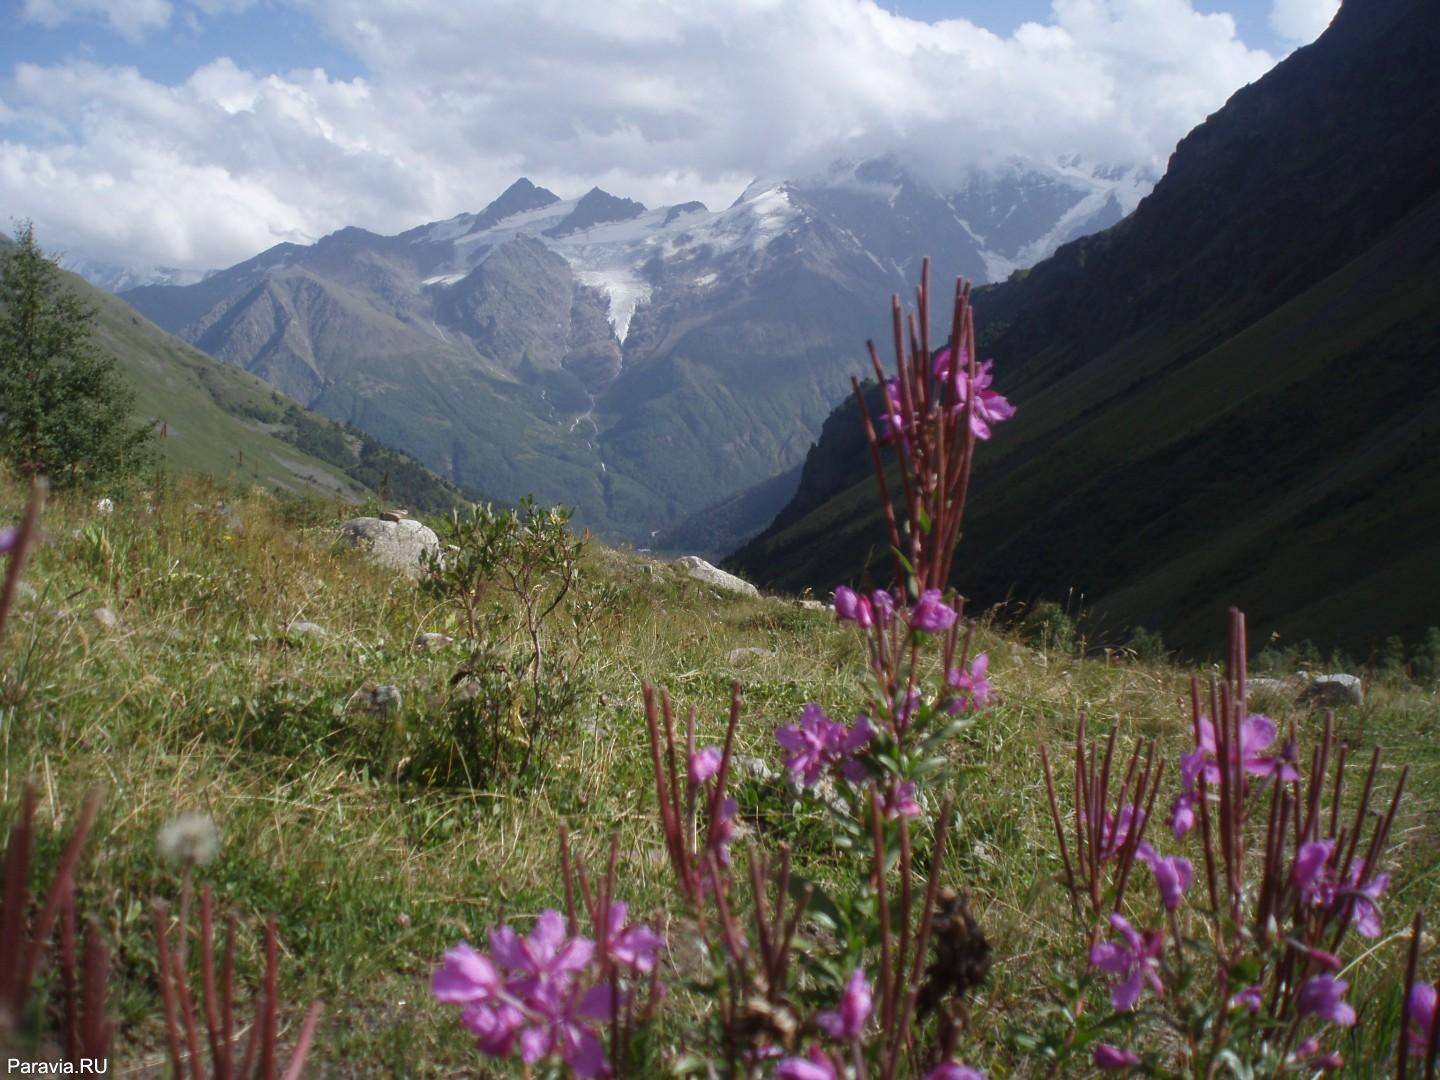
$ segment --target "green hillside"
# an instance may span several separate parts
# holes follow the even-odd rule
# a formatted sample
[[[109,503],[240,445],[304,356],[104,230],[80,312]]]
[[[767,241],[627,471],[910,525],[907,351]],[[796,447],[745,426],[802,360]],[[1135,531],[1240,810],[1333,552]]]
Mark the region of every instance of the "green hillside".
[[[157,443],[163,462],[171,468],[257,483],[292,494],[318,494],[358,503],[385,486],[392,501],[421,510],[441,511],[464,500],[459,490],[408,458],[365,436],[304,410],[253,375],[214,360],[143,318],[124,302],[68,272],[64,279],[96,312],[94,329],[97,345],[117,359],[137,394],[137,414],[160,425],[162,436]],[[8,238],[0,237],[0,255],[14,245]]]

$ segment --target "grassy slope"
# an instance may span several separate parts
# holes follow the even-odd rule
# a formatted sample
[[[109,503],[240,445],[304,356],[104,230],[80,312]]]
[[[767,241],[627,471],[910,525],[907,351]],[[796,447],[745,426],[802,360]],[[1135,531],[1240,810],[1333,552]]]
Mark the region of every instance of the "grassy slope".
[[[1225,606],[1237,602],[1254,614],[1256,632],[1363,648],[1394,632],[1412,638],[1435,620],[1431,596],[1413,587],[1416,568],[1435,564],[1440,542],[1422,525],[1440,513],[1440,388],[1432,359],[1440,350],[1431,299],[1440,289],[1440,197],[1436,196],[1343,268],[1214,347],[1198,346],[1214,334],[1203,317],[1161,338],[1140,333],[1117,344],[1080,372],[1031,389],[1018,416],[983,453],[961,569],[961,585],[992,601],[1015,589],[1023,595],[1063,595],[1073,585],[1119,633],[1136,624],[1163,628],[1168,641],[1202,647]],[[742,564],[781,587],[822,586],[852,574],[879,535],[870,509],[874,481],[866,476],[836,498],[740,555]]]
[[[271,498],[185,486],[147,511],[139,499],[100,519],[86,501],[56,502],[46,514],[50,537],[27,577],[40,595],[24,603],[0,654],[0,795],[10,813],[25,774],[42,776],[42,821],[66,816],[92,781],[107,786],[106,806],[82,873],[84,907],[98,915],[117,951],[120,1066],[159,1059],[156,998],[143,973],[151,951],[146,896],[175,896],[178,882],[155,858],[154,831],[180,808],[203,808],[220,822],[224,848],[208,875],[254,935],[268,911],[280,915],[288,1003],[319,993],[329,1002],[316,1056],[336,1075],[448,1076],[478,1063],[452,1012],[430,1003],[425,982],[438,954],[461,936],[475,941],[502,912],[522,921],[561,900],[555,873],[555,828],[565,822],[591,865],[599,863],[610,829],[621,832],[621,879],[635,910],[678,932],[647,772],[640,681],[669,685],[680,706],[699,706],[702,740],[719,736],[731,678],[742,680],[747,704],[738,748],[779,764],[771,732],[811,699],[844,716],[860,702],[858,641],[822,612],[799,611],[777,600],[722,597],[662,569],[656,581],[634,557],[596,550],[585,563],[588,582],[610,588],[592,635],[578,641],[566,630],[553,654],[590,681],[575,722],[550,740],[547,776],[534,788],[427,789],[394,779],[450,714],[449,679],[465,652],[417,653],[409,646],[416,632],[449,629],[443,614],[408,583],[331,547],[326,530],[295,528]],[[1067,930],[1036,754],[1037,740],[1065,741],[1082,710],[1095,730],[1159,736],[1172,752],[1182,744],[1184,671],[1110,660],[1084,661],[981,633],[1001,702],[950,749],[964,766],[949,880],[975,895],[974,910],[998,949],[995,974],[975,1005],[966,1057],[999,1078],[1043,1075],[1008,1042],[1011,1024],[1033,1020],[1054,958],[1083,953],[1084,938]],[[1413,769],[1387,920],[1393,925],[1440,889],[1440,753],[1432,693],[1375,680],[1366,707],[1341,712],[1340,733],[1358,747],[1376,742]],[[849,879],[809,804],[794,802],[784,787],[750,782],[740,787],[747,844],[791,842],[799,869],[834,886]],[[356,692],[382,682],[399,686],[405,705],[387,720],[366,713]],[[1351,998],[1369,1000],[1373,979],[1399,970],[1403,943],[1388,940]],[[238,533],[190,508],[230,497],[246,528]],[[121,614],[122,632],[102,634],[89,612],[106,604]],[[0,521],[19,513],[20,490],[0,485]],[[1311,728],[1311,716],[1277,700],[1271,713]],[[1375,1051],[1343,1045],[1357,1078]],[[326,627],[319,640],[285,632],[298,619]],[[1394,987],[1375,987],[1371,1008],[1393,1007]],[[678,989],[669,1009],[698,1007]],[[774,651],[729,659],[743,645]]]
[[[143,420],[163,423],[164,437],[157,443],[163,462],[172,469],[258,484],[295,494],[312,494],[360,503],[386,482],[393,500],[434,512],[464,501],[456,488],[413,461],[368,438],[346,432],[328,420],[302,409],[250,373],[217,361],[151,323],[118,298],[96,288],[74,274],[63,273],[64,282],[95,310],[94,341],[104,352],[115,357],[137,394],[136,413]],[[0,235],[0,256],[14,243]]]

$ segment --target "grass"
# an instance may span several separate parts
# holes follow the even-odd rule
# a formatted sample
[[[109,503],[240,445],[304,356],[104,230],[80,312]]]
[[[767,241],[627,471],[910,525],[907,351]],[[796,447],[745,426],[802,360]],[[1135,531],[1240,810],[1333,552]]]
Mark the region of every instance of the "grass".
[[[544,743],[543,768],[531,777],[483,776],[472,758],[438,784],[435,762],[458,754],[452,676],[468,659],[467,647],[417,652],[417,633],[457,630],[453,619],[408,581],[334,545],[332,525],[345,511],[189,480],[121,499],[107,516],[85,499],[55,500],[45,514],[48,542],[36,552],[0,661],[0,800],[12,815],[27,775],[40,782],[43,864],[57,857],[60,833],[91,783],[105,786],[105,803],[80,876],[82,908],[99,917],[114,948],[118,1071],[146,1070],[164,1059],[147,898],[178,895],[178,877],[155,853],[157,829],[181,810],[205,810],[221,827],[221,855],[205,872],[258,947],[267,913],[279,915],[286,1015],[293,1031],[310,996],[328,1002],[312,1060],[319,1075],[488,1076],[451,1011],[430,1001],[426,980],[441,952],[461,937],[476,941],[503,915],[520,922],[560,901],[555,836],[562,822],[592,866],[618,830],[624,893],[637,914],[684,935],[654,812],[640,683],[666,685],[682,707],[697,706],[704,740],[721,736],[731,679],[741,680],[746,701],[737,750],[781,766],[771,732],[812,699],[843,718],[861,703],[859,643],[826,613],[715,592],[639,555],[590,546],[583,566],[585,617],[562,616],[552,653],[583,682],[578,706]],[[1186,671],[1112,653],[1094,659],[1031,648],[986,627],[979,633],[1001,701],[956,741],[958,811],[946,880],[973,894],[973,909],[996,948],[997,965],[972,1009],[967,1058],[996,1077],[1045,1075],[1023,1038],[1043,1026],[1059,959],[1078,971],[1083,943],[1069,925],[1038,760],[1038,741],[1066,744],[1082,711],[1095,731],[1159,737],[1170,752],[1184,745]],[[1411,766],[1385,923],[1397,929],[1440,888],[1440,722],[1433,688],[1372,678],[1364,707],[1340,712],[1339,733],[1356,747],[1383,746],[1388,777],[1400,762]],[[836,893],[854,881],[850,860],[830,847],[816,809],[780,781],[746,780],[740,788],[745,845],[791,843],[800,871]],[[1393,1015],[1404,942],[1383,938],[1352,999]],[[403,706],[384,716],[366,707],[365,689],[398,686]],[[1313,735],[1317,716],[1280,699],[1269,710]],[[0,486],[0,521],[17,516],[22,490]],[[703,1008],[703,1002],[678,989],[667,1007],[675,1017]],[[1350,1076],[1364,1076],[1377,1050],[1354,1046]],[[92,613],[107,606],[120,624],[107,632]],[[251,950],[242,971],[253,986],[260,956]],[[500,643],[514,626],[511,612],[495,619]],[[301,621],[324,627],[324,636],[295,632]],[[224,499],[236,518],[212,511]]]

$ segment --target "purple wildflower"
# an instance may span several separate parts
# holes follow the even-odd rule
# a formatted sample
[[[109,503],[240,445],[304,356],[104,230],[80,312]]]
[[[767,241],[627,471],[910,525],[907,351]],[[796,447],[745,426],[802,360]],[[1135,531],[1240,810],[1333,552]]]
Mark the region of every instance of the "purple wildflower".
[[[1122,1049],[1106,1044],[1098,1044],[1093,1051],[1093,1060],[1097,1068],[1106,1071],[1110,1071],[1132,1067],[1140,1064],[1140,1058],[1132,1051]]]
[[[876,435],[879,445],[888,445],[898,437],[898,444],[902,452],[908,454],[909,447],[904,418],[903,402],[898,379],[893,377],[885,383],[884,409],[879,418]]]
[[[1314,1015],[1342,1026],[1354,1026],[1357,1018],[1354,1009],[1342,999],[1348,987],[1348,983],[1329,975],[1319,975],[1308,980],[1300,989],[1297,1002],[1300,1015]]]
[[[895,820],[901,817],[911,818],[920,815],[923,811],[915,796],[917,788],[913,780],[898,784],[892,784],[886,791],[881,809],[886,820]]]
[[[500,977],[491,961],[462,940],[458,945],[445,953],[442,964],[432,977],[432,993],[437,1000],[444,1003],[467,1003],[494,998],[500,991]]]
[[[946,673],[946,683],[958,692],[948,705],[948,711],[953,715],[962,711],[983,709],[987,706],[991,685],[986,677],[988,670],[988,654],[982,653],[973,658],[969,665],[969,670],[951,669]]]
[[[19,537],[19,529],[12,527],[4,527],[0,529],[0,553],[8,552],[13,549]]]
[[[802,709],[799,724],[783,726],[776,731],[776,739],[788,753],[785,765],[794,778],[809,786],[817,782],[827,767],[838,755],[838,749],[844,738],[845,726],[831,720],[816,703],[807,703]]]
[[[721,802],[709,835],[709,843],[714,852],[719,863],[723,866],[729,866],[731,861],[729,847],[734,837],[736,829],[735,819],[738,809],[738,804],[734,798],[727,798]]]
[[[1231,997],[1228,1003],[1229,1009],[1243,1009],[1253,1015],[1259,1012],[1262,1005],[1263,984],[1256,983],[1242,989]]]
[[[1116,858],[1129,841],[1133,830],[1143,831],[1147,818],[1145,811],[1133,805],[1126,805],[1120,809],[1118,815],[1104,814],[1099,839],[1099,853],[1102,860]],[[1086,819],[1082,811],[1082,822]]]
[[[857,1039],[861,1035],[872,1008],[872,988],[862,968],[857,968],[852,974],[843,992],[837,1010],[823,1011],[816,1015],[815,1022],[831,1039],[845,1041]]]
[[[991,425],[1008,420],[1015,415],[1015,407],[1003,396],[990,388],[993,380],[991,372],[993,361],[988,360],[980,365],[973,379],[963,376],[955,382],[959,395],[959,401],[953,408],[957,412],[964,409],[966,400],[973,394],[974,398],[970,419],[970,430],[978,440],[988,440],[992,435]]]
[[[923,1080],[986,1080],[985,1074],[981,1071],[974,1068],[951,1061],[942,1063],[924,1077]]]
[[[659,951],[665,947],[665,939],[644,925],[627,925],[628,905],[623,902],[612,902],[609,909],[606,948],[610,958],[618,965],[639,973],[650,973],[656,965]]]
[[[876,624],[882,628],[887,627],[893,617],[895,609],[895,602],[893,596],[885,590],[874,590],[870,598]]]
[[[1437,992],[1435,986],[1418,982],[1411,987],[1406,1006],[1406,1035],[1409,1052],[1413,1055],[1425,1055],[1428,1051],[1436,1021],[1437,1003]]]
[[[934,633],[948,631],[954,624],[957,617],[956,611],[943,602],[941,591],[937,589],[931,589],[923,592],[910,614],[910,625],[912,629]]]
[[[1160,956],[1163,950],[1163,937],[1158,931],[1146,931],[1143,935],[1135,930],[1124,917],[1117,913],[1111,913],[1109,920],[1113,928],[1121,934],[1123,942],[1102,942],[1095,945],[1090,952],[1090,961],[1093,966],[1108,973],[1120,976],[1112,987],[1111,999],[1115,1010],[1127,1012],[1133,1008],[1147,981],[1157,993],[1163,993],[1163,986],[1158,973]]]
[[[863,628],[871,627],[874,623],[874,616],[870,600],[847,586],[841,585],[835,590],[834,603],[837,621],[844,622],[853,622]]]
[[[776,1080],[838,1080],[840,1075],[831,1059],[818,1047],[812,1045],[805,1058],[787,1058],[778,1065],[774,1074]]]
[[[787,752],[786,766],[795,780],[807,786],[814,785],[828,768],[834,767],[853,782],[863,781],[865,774],[864,765],[852,759],[869,742],[874,733],[867,716],[859,715],[853,725],[849,727],[832,720],[813,702],[803,707],[799,724],[782,726],[775,732],[777,740]]]
[[[563,916],[555,909],[547,909],[540,915],[531,933],[523,941],[511,927],[502,925],[490,933],[491,954],[495,962],[513,974],[518,972],[530,977],[538,987],[565,985],[590,962],[594,952],[593,942],[583,937],[567,938]]]
[[[1289,1062],[1303,1066],[1308,1070],[1317,1070],[1325,1071],[1343,1067],[1343,1056],[1335,1052],[1326,1053],[1321,1050],[1319,1040],[1313,1036],[1302,1041],[1289,1056]]]
[[[1183,838],[1194,826],[1196,818],[1194,808],[1196,796],[1193,791],[1182,791],[1172,805],[1170,821],[1172,833],[1177,840]]]
[[[703,748],[690,757],[688,765],[688,772],[691,783],[698,785],[718,773],[722,762],[723,753],[719,747],[714,745]]]
[[[1301,844],[1296,854],[1292,871],[1293,882],[1302,904],[1326,907],[1333,903],[1336,893],[1335,875],[1330,861],[1336,841],[1328,840],[1312,841]]]
[[[1159,856],[1148,843],[1142,841],[1137,850],[1150,867],[1166,911],[1176,911],[1185,892],[1193,881],[1193,866],[1189,860],[1178,856]]]
[[[1353,924],[1356,930],[1361,936],[1372,939],[1380,936],[1381,926],[1377,902],[1390,885],[1390,874],[1383,872],[1375,874],[1363,885],[1359,884],[1364,866],[1357,864],[1352,871],[1352,883],[1349,891],[1354,895]]]

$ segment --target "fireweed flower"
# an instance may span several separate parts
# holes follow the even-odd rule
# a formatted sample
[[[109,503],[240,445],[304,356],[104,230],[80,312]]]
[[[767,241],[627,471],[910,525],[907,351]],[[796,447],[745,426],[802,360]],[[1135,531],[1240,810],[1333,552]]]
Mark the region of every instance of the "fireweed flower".
[[[1170,822],[1173,834],[1179,839],[1188,833],[1195,823],[1194,805],[1198,795],[1196,781],[1203,774],[1207,784],[1219,785],[1220,777],[1216,735],[1213,724],[1207,716],[1199,719],[1199,745],[1180,757],[1181,791],[1172,806]],[[1287,744],[1279,755],[1266,755],[1260,752],[1269,748],[1277,736],[1277,727],[1272,719],[1261,714],[1250,714],[1240,726],[1239,746],[1231,748],[1231,762],[1241,761],[1245,772],[1257,776],[1273,776],[1285,782],[1299,780],[1299,774],[1294,762],[1297,751],[1293,744]]]
[[[19,530],[14,527],[4,527],[0,529],[0,553],[8,552],[14,548],[19,536]]]
[[[931,589],[923,592],[910,614],[910,625],[912,629],[933,633],[940,633],[950,629],[955,623],[957,615],[954,609],[943,603],[941,591],[937,589]]]
[[[913,781],[908,781],[898,784],[892,784],[886,791],[882,805],[882,811],[886,820],[895,820],[901,817],[911,818],[919,815],[924,811],[915,797],[917,788]]]
[[[721,764],[723,755],[720,747],[711,745],[698,751],[690,757],[688,764],[688,773],[690,781],[694,784],[700,784],[718,772]]]
[[[1381,927],[1377,902],[1387,889],[1391,876],[1386,872],[1377,873],[1364,885],[1359,884],[1364,866],[1357,864],[1352,871],[1351,887],[1347,891],[1354,896],[1353,925],[1361,936],[1372,939],[1380,937]]]
[[[836,588],[834,596],[834,603],[837,621],[842,622],[853,622],[863,628],[868,628],[874,625],[874,616],[870,599],[843,585]]]
[[[1157,931],[1136,932],[1123,916],[1113,912],[1109,918],[1112,927],[1122,935],[1122,942],[1102,942],[1095,945],[1090,952],[1090,963],[1100,970],[1121,977],[1112,985],[1111,1000],[1115,1010],[1127,1012],[1133,1008],[1147,981],[1157,994],[1163,992],[1163,985],[1158,974],[1160,956],[1163,950],[1163,936]]]
[[[988,670],[988,654],[981,653],[971,660],[968,671],[949,669],[946,674],[947,685],[957,692],[948,705],[948,712],[952,715],[969,710],[981,710],[987,707],[991,685],[986,677]]]
[[[1302,1041],[1288,1057],[1289,1062],[1310,1069],[1317,1069],[1323,1071],[1342,1067],[1344,1063],[1341,1054],[1334,1052],[1326,1053],[1321,1050],[1318,1038],[1311,1037]]]
[[[986,1080],[985,1074],[981,1071],[952,1061],[948,1061],[943,1063],[926,1075],[922,1080]]]
[[[655,968],[659,951],[665,947],[664,939],[646,926],[627,924],[628,906],[625,902],[612,902],[609,908],[606,950],[610,959],[620,966],[639,973],[649,973]]]
[[[1320,975],[1309,979],[1300,989],[1297,1002],[1300,1015],[1313,1015],[1342,1026],[1353,1026],[1357,1019],[1354,1009],[1342,999],[1348,988],[1348,982],[1329,975]]]
[[[1257,983],[1245,988],[1233,995],[1227,1004],[1230,1009],[1243,1009],[1253,1015],[1259,1012],[1262,1002],[1263,984]]]
[[[962,378],[958,384],[962,391],[962,399],[955,409],[962,410],[965,406],[965,399],[974,398],[970,420],[970,430],[978,440],[988,440],[992,433],[991,425],[1006,421],[1015,415],[1015,407],[1002,395],[991,389],[993,361],[986,360],[979,368],[973,380]]]
[[[1093,1059],[1097,1068],[1107,1071],[1128,1068],[1138,1065],[1141,1059],[1132,1051],[1122,1049],[1106,1044],[1098,1044],[1093,1051]]]
[[[811,1046],[805,1058],[789,1058],[782,1061],[777,1067],[774,1075],[776,1080],[839,1080],[840,1075],[831,1059],[817,1046]]]
[[[1146,842],[1142,841],[1136,851],[1150,866],[1164,906],[1168,912],[1178,910],[1183,895],[1193,881],[1193,866],[1189,860],[1178,856],[1161,856]]]
[[[777,741],[787,751],[786,766],[796,781],[808,786],[814,785],[825,771],[833,767],[852,782],[861,782],[865,775],[864,766],[853,757],[868,744],[873,735],[873,730],[867,717],[861,714],[850,728],[832,720],[813,702],[803,707],[799,724],[782,726],[775,733]]]
[[[898,378],[892,378],[886,381],[884,407],[880,415],[876,433],[877,440],[880,445],[888,445],[898,437],[898,447],[907,457],[909,449],[906,433],[901,393]]]
[[[895,603],[893,596],[885,590],[874,590],[871,595],[871,603],[875,618],[876,624],[882,628],[887,627],[894,615]]]
[[[830,1038],[839,1041],[850,1041],[860,1037],[872,1008],[872,989],[862,968],[857,968],[852,974],[843,992],[837,1010],[824,1011],[816,1015],[815,1022]]]
[[[1306,842],[1300,846],[1296,854],[1292,872],[1293,882],[1302,904],[1327,907],[1333,903],[1336,895],[1336,882],[1333,868],[1329,863],[1335,844],[1334,840]]]
[[[1406,1036],[1409,1053],[1413,1055],[1423,1055],[1427,1053],[1436,1019],[1437,1003],[1437,992],[1435,986],[1417,982],[1411,988],[1406,1007]]]

